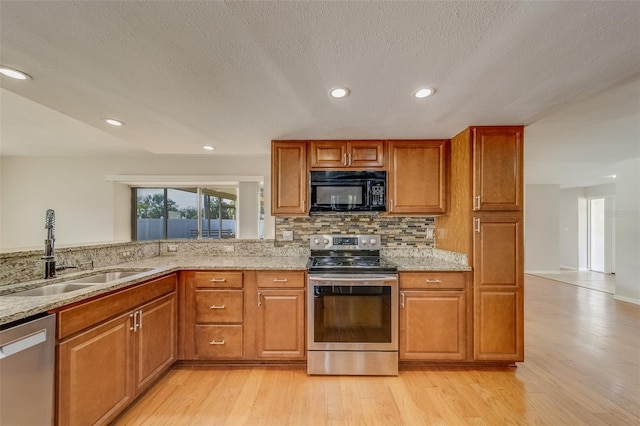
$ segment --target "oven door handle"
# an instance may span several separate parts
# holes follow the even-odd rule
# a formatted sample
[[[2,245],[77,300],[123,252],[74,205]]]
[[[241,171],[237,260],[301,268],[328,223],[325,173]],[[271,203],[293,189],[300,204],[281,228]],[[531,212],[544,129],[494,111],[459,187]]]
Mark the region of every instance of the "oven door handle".
[[[397,277],[395,276],[383,276],[375,275],[377,276],[363,277],[309,277],[309,282],[380,282],[392,280],[396,281]]]

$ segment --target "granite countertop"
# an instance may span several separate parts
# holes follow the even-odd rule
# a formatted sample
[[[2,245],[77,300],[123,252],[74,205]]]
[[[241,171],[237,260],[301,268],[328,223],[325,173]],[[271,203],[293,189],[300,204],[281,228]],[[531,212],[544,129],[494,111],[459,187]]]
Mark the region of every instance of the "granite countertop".
[[[162,256],[93,270],[66,274],[50,280],[39,280],[4,286],[0,286],[0,325],[19,320],[122,288],[181,270],[211,270],[215,269],[236,270],[306,270],[308,257],[269,257],[265,256],[237,257],[204,257],[184,256],[166,257]],[[98,284],[71,292],[45,296],[14,296],[8,295],[14,292],[38,287],[48,284],[60,283],[83,277],[91,274],[111,270],[143,270],[138,274],[104,284]],[[387,259],[396,264],[399,271],[468,271],[472,269],[464,264],[451,262],[436,258],[424,257],[388,257]]]
[[[405,271],[472,271],[471,267],[465,264],[452,262],[433,257],[387,257],[386,259],[397,265],[400,272]]]

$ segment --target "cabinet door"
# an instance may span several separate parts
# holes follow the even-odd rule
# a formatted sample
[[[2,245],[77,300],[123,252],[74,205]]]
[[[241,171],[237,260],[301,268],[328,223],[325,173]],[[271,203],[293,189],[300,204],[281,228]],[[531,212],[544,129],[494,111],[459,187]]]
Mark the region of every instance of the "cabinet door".
[[[380,140],[367,140],[347,141],[332,140],[328,141],[310,141],[310,169],[319,169],[370,168],[384,168],[384,141]]]
[[[136,311],[137,319],[137,326],[134,333],[136,338],[135,351],[135,374],[136,392],[139,393],[175,361],[177,349],[176,300],[176,294],[172,293],[142,307]]]
[[[131,330],[133,323],[129,313],[116,318],[104,324],[88,330],[59,345],[58,380],[58,424],[72,426],[77,425],[81,426],[107,423],[126,407],[133,397],[132,372],[133,334]]]
[[[400,351],[399,356],[401,360],[464,360],[466,356],[466,329],[465,325],[466,315],[465,293],[460,291],[402,291],[400,294],[401,298],[400,321]]]
[[[310,166],[312,169],[335,168],[342,168],[347,167],[347,145],[346,141],[310,141]]]
[[[272,215],[303,215],[308,213],[307,198],[307,165],[306,142],[284,142],[272,141],[271,166],[272,183],[271,192],[272,201],[271,205]]]
[[[294,359],[305,359],[305,327],[304,290],[259,290],[257,295],[258,299],[258,305],[256,338],[257,354],[258,358]]]
[[[523,126],[513,126],[511,127],[472,127],[473,138],[474,177],[473,181],[474,211],[522,211],[523,199]]]
[[[360,141],[349,141],[347,144],[347,158],[348,166],[354,168],[384,168],[384,141],[378,140],[362,140]]]
[[[476,360],[495,361],[522,361],[524,357],[523,294],[522,220],[520,216],[512,217],[480,217],[474,218],[474,317],[475,330],[474,337],[474,356]]]
[[[389,141],[389,167],[388,212],[398,214],[442,214],[446,212],[446,156],[447,140],[430,140],[428,141]]]

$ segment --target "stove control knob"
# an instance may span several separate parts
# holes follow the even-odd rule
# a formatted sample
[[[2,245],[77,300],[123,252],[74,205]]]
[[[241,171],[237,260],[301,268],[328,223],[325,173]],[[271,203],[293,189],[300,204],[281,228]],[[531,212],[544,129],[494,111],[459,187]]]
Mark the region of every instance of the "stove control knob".
[[[371,238],[370,240],[370,244],[375,245],[377,242],[378,241],[374,238]]]
[[[319,245],[320,241],[320,239],[316,238],[315,238],[313,242],[314,242],[315,245]]]
[[[329,244],[329,240],[327,239],[323,239],[323,243],[324,245],[328,245]]]
[[[367,240],[366,239],[362,239],[361,242],[362,245],[366,245],[367,244]]]

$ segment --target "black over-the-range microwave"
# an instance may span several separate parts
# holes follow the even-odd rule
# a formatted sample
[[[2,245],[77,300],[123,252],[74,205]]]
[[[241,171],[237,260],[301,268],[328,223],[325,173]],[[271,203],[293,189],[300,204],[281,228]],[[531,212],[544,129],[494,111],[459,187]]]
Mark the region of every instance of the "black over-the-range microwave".
[[[311,199],[310,214],[325,212],[380,212],[386,210],[386,171],[310,171],[310,195]]]

